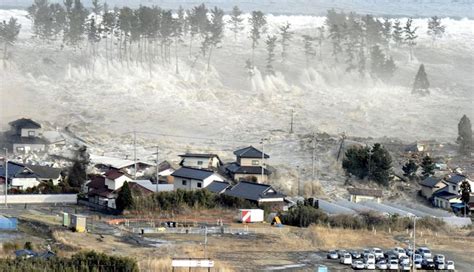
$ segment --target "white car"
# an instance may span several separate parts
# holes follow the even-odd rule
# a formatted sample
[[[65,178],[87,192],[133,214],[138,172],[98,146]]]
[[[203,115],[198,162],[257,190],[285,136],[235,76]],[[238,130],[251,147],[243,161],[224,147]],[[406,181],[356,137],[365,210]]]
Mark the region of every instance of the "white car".
[[[391,270],[398,270],[399,268],[398,261],[394,260],[390,260],[388,264],[388,269]]]
[[[455,269],[455,266],[453,261],[451,260],[447,260],[449,261],[446,261],[445,269],[452,271],[456,270]]]
[[[403,256],[407,256],[405,251],[404,249],[400,247],[395,247],[393,251],[399,259]]]
[[[420,260],[415,260],[414,265],[415,263],[415,268],[417,269],[421,269],[422,267],[422,261]]]
[[[402,256],[401,258],[400,256],[399,263],[399,264],[403,265],[408,264],[410,264],[410,258],[407,256]]]
[[[445,262],[445,256],[441,254],[436,254],[433,259],[434,262],[436,263]]]
[[[419,254],[425,259],[430,260],[432,260],[432,254],[430,250],[426,247],[422,247],[418,249],[417,252]]]
[[[352,257],[350,253],[346,253],[342,255],[340,259],[340,263],[342,264],[346,264],[348,265],[352,264]]]
[[[376,259],[380,259],[384,257],[384,255],[383,251],[379,248],[373,248],[371,252],[373,255],[374,253],[374,255]]]
[[[404,263],[406,264],[401,264],[400,266],[400,270],[403,271],[410,271],[411,269],[411,267],[409,263],[408,264]]]
[[[376,268],[375,262],[367,262],[365,265],[365,269],[370,270],[375,270]]]
[[[364,261],[367,263],[371,263],[375,264],[376,260],[375,255],[371,253],[367,254],[366,254],[364,258]]]
[[[353,262],[351,267],[353,268],[351,269],[357,270],[361,270],[365,269],[365,264],[361,261],[358,260]]]
[[[419,254],[415,254],[414,256],[415,262],[418,261],[421,263],[423,259],[423,257]]]
[[[435,268],[438,270],[444,270],[446,266],[444,260],[443,262],[439,261],[435,263]]]
[[[380,270],[384,270],[388,269],[388,265],[386,261],[384,260],[379,261],[376,265],[376,268]]]

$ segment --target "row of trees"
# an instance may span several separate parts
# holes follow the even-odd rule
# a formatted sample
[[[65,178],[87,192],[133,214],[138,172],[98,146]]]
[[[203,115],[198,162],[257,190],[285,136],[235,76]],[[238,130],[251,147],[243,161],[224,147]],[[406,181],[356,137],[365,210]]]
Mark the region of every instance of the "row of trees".
[[[8,57],[8,47],[9,47],[13,46],[17,39],[20,32],[21,27],[22,26],[18,23],[16,18],[11,17],[8,21],[6,21],[0,22],[0,41],[3,45],[3,57],[4,61],[9,58]]]

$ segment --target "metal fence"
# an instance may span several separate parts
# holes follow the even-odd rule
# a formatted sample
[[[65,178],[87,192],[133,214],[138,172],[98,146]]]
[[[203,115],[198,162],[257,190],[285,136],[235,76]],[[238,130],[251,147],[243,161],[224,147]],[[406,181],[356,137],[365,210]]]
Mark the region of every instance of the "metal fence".
[[[221,227],[209,227],[205,228],[201,227],[171,228],[159,227],[161,228],[143,227],[134,227],[129,229],[132,233],[143,234],[156,234],[160,233],[169,234],[200,234],[204,235],[207,231],[207,234],[230,234],[234,235],[265,234],[277,234],[286,233],[290,230],[287,228],[273,227],[269,226],[265,228],[250,228],[246,226],[242,228],[232,228],[223,226]]]

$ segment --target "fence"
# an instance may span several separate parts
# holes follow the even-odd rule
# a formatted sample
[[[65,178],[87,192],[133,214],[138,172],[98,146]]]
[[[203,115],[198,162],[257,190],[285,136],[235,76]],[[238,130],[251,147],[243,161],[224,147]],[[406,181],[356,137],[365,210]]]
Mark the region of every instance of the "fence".
[[[16,194],[14,195],[7,195],[7,204],[24,204],[45,203],[77,203],[77,194]],[[0,195],[0,204],[5,204],[5,197]]]
[[[208,234],[231,234],[235,235],[264,234],[276,234],[287,233],[289,230],[289,228],[284,228],[272,227],[270,226],[263,228],[250,228],[246,226],[242,228],[232,228],[221,226],[223,227],[210,227],[206,228],[198,227],[174,228],[168,228],[162,227],[158,228],[146,227],[134,227],[129,230],[133,233],[144,234],[155,234],[159,233],[176,234],[200,234],[204,235],[207,231]]]

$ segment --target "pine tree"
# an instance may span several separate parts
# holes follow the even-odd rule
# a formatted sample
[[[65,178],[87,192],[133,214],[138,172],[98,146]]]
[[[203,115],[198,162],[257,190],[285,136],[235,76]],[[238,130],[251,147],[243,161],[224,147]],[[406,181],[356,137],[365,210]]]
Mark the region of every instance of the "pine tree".
[[[303,35],[302,38],[303,38],[304,52],[305,57],[306,61],[306,65],[307,69],[309,67],[310,59],[314,57],[316,55],[316,51],[314,47],[314,42],[316,39],[316,38],[309,35]]]
[[[383,43],[386,51],[387,53],[390,47],[390,42],[392,38],[392,25],[391,21],[387,18],[384,18],[383,24],[382,27],[382,31]]]
[[[415,162],[414,160],[410,159],[406,164],[402,166],[402,169],[404,173],[403,175],[409,178],[409,179],[413,179],[416,175],[416,173],[419,167]]]
[[[99,1],[100,0],[92,0],[92,11],[96,16],[97,14],[97,16],[101,14],[103,7],[102,3],[101,5]]]
[[[28,8],[28,12],[31,19],[33,23],[33,32],[37,38],[38,37],[43,40],[50,40],[53,36],[53,20],[51,20],[55,18],[51,16],[51,10],[49,4],[47,0],[34,0],[33,4]]]
[[[88,11],[83,5],[80,0],[74,0],[71,6],[69,6],[71,3],[67,1],[64,3],[68,3],[67,8],[66,19],[67,31],[65,31],[64,40],[65,38],[66,43],[76,46],[82,41],[85,30],[85,23],[88,15]]]
[[[423,178],[426,178],[430,176],[434,175],[435,165],[431,157],[427,155],[423,158],[421,165],[422,170],[422,174]]]
[[[322,45],[325,38],[324,33],[325,35],[325,30],[324,26],[321,26],[316,28],[317,32],[316,38],[318,43],[319,53],[319,60],[322,60]]]
[[[342,34],[340,29],[338,25],[332,25],[330,28],[330,36],[332,43],[332,55],[334,58],[336,63],[340,62],[338,57],[339,55],[342,51],[341,42],[342,44]]]
[[[441,38],[444,34],[446,26],[441,25],[441,18],[437,17],[438,16],[434,16],[430,18],[428,22],[428,29],[427,34],[431,36],[432,38],[433,44],[439,38]]]
[[[473,145],[472,128],[470,120],[466,115],[463,115],[463,116],[458,124],[458,135],[457,142],[459,145],[460,153],[466,155],[470,155],[471,149],[472,151]]]
[[[222,41],[224,29],[224,19],[223,21],[224,12],[223,10],[216,7],[215,8],[211,10],[211,19],[208,25],[208,30],[209,34],[210,35],[205,38],[208,40],[209,46],[208,63],[207,67],[209,71],[210,65],[212,50],[217,47],[217,45],[221,43]]]
[[[413,19],[409,18],[406,23],[405,27],[404,28],[404,39],[405,43],[409,46],[410,60],[414,59],[413,58],[413,48],[416,44],[416,40],[418,36],[416,34],[418,27],[413,28],[412,25],[412,20]]]
[[[254,65],[254,58],[255,50],[259,42],[262,33],[266,31],[263,30],[267,23],[265,15],[260,11],[253,11],[249,20],[249,23],[251,27],[250,33],[250,37],[252,41],[252,58],[251,56],[252,65]]]
[[[273,75],[275,74],[273,64],[275,57],[275,48],[277,39],[278,38],[274,35],[270,36],[267,36],[266,42],[267,54],[268,52],[266,61],[267,59],[266,69],[268,74]]]
[[[380,145],[381,144],[375,143],[371,151],[371,154],[369,162],[370,163],[369,170],[369,178],[370,178],[379,183],[384,185],[388,185],[390,179],[392,164],[392,160],[391,156],[387,150]]]
[[[5,62],[8,58],[8,54],[7,50],[9,46],[13,46],[16,41],[19,34],[20,33],[21,25],[17,23],[17,19],[13,17],[10,17],[9,21],[4,21],[0,23],[0,40],[3,44],[3,58]]]
[[[282,51],[281,55],[282,59],[282,62],[285,62],[287,58],[288,54],[287,51],[289,46],[289,42],[291,41],[293,34],[293,32],[289,30],[291,26],[291,24],[287,22],[287,23],[279,27],[280,33],[281,38],[280,39]]]
[[[427,75],[423,64],[421,64],[417,73],[413,86],[412,93],[428,94],[429,92],[430,83],[429,83]]]
[[[230,15],[230,20],[229,22],[231,31],[234,33],[234,41],[237,41],[237,36],[244,28],[244,26],[242,24],[242,23],[244,19],[242,17],[242,12],[239,8],[238,6],[234,6]]]
[[[460,188],[461,200],[464,204],[465,212],[466,216],[469,212],[468,209],[466,209],[469,205],[469,204],[471,197],[472,189],[468,180],[466,179],[461,183]]]
[[[398,19],[396,19],[393,25],[393,27],[392,38],[396,46],[398,47],[402,44],[403,40],[403,29],[401,26],[400,20]]]
[[[121,187],[116,200],[116,207],[119,211],[123,212],[124,210],[132,208],[134,204],[134,200],[128,182],[124,182],[123,186]]]

